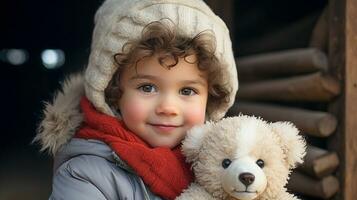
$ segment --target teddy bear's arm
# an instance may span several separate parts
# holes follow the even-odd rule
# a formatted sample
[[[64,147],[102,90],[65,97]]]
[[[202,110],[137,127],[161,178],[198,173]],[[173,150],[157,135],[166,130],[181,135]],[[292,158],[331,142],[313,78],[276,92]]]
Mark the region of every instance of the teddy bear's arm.
[[[187,189],[183,191],[180,196],[175,199],[176,200],[214,200],[214,198],[203,188],[196,183],[192,183]]]

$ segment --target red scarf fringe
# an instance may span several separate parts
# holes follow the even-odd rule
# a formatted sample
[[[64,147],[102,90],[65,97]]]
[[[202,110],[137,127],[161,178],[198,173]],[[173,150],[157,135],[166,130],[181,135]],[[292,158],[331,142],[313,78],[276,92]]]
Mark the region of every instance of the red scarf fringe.
[[[141,139],[129,130],[127,130],[123,122],[114,117],[98,112],[86,97],[82,97],[80,104],[84,117],[84,122],[80,130],[77,132],[75,138],[94,139],[102,141],[109,145],[119,156],[123,160],[141,177],[146,185],[148,185],[151,191],[162,198],[171,200],[180,195],[183,190],[187,188],[189,184],[193,181],[193,175],[190,169],[190,165],[186,163],[179,147],[172,149],[162,147],[152,148]]]

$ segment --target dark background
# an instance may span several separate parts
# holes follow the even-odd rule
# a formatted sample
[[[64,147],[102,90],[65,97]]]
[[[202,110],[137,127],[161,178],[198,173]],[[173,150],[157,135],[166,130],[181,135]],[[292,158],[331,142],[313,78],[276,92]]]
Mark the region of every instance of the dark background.
[[[63,79],[67,74],[81,70],[85,68],[90,50],[90,46],[94,13],[103,0],[53,0],[49,1],[41,0],[32,1],[26,0],[1,0],[0,5],[0,51],[2,58],[6,49],[25,49],[29,54],[29,60],[20,66],[11,65],[5,59],[0,60],[1,113],[0,166],[0,200],[35,199],[47,199],[51,189],[51,173],[52,159],[45,153],[39,153],[39,146],[31,143],[36,133],[37,126],[42,116],[41,111],[44,106],[43,102],[50,100]],[[232,36],[234,43],[234,51],[237,57],[262,52],[287,48],[306,47],[311,31],[319,13],[326,4],[327,0],[293,0],[289,1],[283,0],[238,0],[234,2],[232,25],[230,24]],[[278,34],[280,30],[308,17],[312,15],[311,26],[290,38],[279,38],[283,40],[290,40],[289,45],[259,47],[259,39],[267,35]],[[41,52],[46,49],[60,49],[65,52],[66,58],[64,65],[56,69],[47,69],[42,65]],[[277,43],[282,41],[271,41]]]

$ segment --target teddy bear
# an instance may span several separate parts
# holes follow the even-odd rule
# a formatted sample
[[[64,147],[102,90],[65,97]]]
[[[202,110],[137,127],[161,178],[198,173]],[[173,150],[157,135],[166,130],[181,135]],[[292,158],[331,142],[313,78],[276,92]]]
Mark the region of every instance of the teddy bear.
[[[306,144],[304,138],[298,134],[298,130],[292,123],[286,122],[277,122],[271,123],[259,118],[252,116],[240,115],[238,116],[225,118],[217,122],[208,122],[203,125],[193,127],[188,133],[182,144],[182,150],[188,162],[192,164],[192,169],[195,175],[195,181],[175,200],[269,200],[298,200],[297,197],[287,192],[286,185],[291,171],[298,164],[303,162],[303,158],[306,152]]]

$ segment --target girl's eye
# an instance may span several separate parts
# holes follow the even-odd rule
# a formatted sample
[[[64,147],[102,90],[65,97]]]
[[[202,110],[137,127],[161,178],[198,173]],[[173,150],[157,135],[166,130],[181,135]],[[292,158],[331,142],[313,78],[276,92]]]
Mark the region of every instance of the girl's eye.
[[[188,96],[191,96],[197,94],[197,92],[194,92],[196,91],[190,88],[183,88],[180,92],[180,94]]]
[[[140,90],[143,92],[147,93],[151,93],[156,92],[156,90],[155,86],[150,84],[145,84],[147,85],[143,85],[138,88]]]

